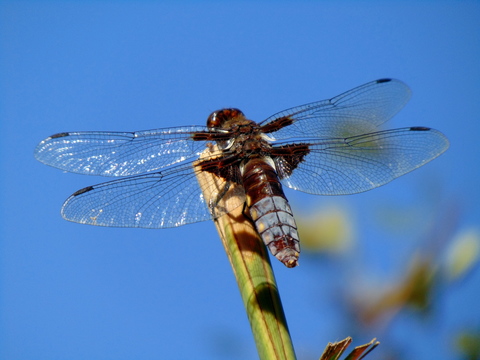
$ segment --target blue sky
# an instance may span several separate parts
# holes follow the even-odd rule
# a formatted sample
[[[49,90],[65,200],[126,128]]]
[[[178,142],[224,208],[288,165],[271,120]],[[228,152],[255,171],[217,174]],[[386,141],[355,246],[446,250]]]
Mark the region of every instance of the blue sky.
[[[225,107],[238,107],[252,120],[260,120],[289,107],[327,98],[372,80],[385,77],[399,78],[412,88],[413,99],[386,127],[427,126],[441,130],[449,139],[452,147],[434,162],[382,188],[361,195],[333,198],[309,196],[287,191],[295,213],[332,205],[343,207],[354,217],[362,271],[381,281],[397,275],[439,217],[450,218],[460,214],[456,230],[480,225],[479,167],[480,55],[480,2],[228,2],[95,2],[5,2],[0,3],[0,107],[2,174],[0,264],[1,268],[0,359],[46,359],[255,358],[256,351],[237,287],[212,221],[166,230],[98,228],[65,222],[58,213],[63,202],[72,192],[105,179],[64,173],[36,162],[32,150],[41,139],[61,131],[96,130],[132,131],[173,126],[203,124],[211,111]],[[327,342],[353,335],[356,345],[368,342],[378,332],[349,334],[331,292],[338,287],[336,276],[340,266],[327,259],[323,262],[304,252],[298,268],[288,269],[274,261],[274,267],[298,358],[318,358]],[[478,269],[459,284],[442,289],[434,320],[422,323],[410,315],[394,322],[380,346],[401,348],[411,341],[406,353],[410,359],[422,359],[433,352],[439,359],[452,359],[451,338],[455,331],[480,325],[478,302],[480,275]],[[412,228],[390,231],[380,219],[386,208],[398,209],[394,223],[402,222],[401,216],[414,215]]]

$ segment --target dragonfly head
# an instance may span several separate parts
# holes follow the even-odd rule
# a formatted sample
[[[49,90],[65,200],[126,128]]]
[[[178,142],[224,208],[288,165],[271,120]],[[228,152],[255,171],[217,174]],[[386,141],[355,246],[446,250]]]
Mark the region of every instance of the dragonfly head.
[[[207,120],[207,126],[210,128],[222,128],[228,123],[232,120],[237,119],[244,119],[245,115],[239,109],[233,108],[227,108],[212,112],[209,116]]]

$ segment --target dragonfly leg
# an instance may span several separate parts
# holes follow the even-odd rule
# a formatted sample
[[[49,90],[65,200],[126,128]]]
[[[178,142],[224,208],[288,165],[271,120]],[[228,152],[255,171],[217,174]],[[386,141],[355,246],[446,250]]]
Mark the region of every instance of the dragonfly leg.
[[[209,205],[211,213],[216,217],[218,216],[216,212],[220,212],[220,214],[226,213],[226,209],[224,207],[220,206],[219,205],[220,202],[225,196],[229,190],[231,186],[231,182],[226,182],[221,191],[212,199],[211,200]]]

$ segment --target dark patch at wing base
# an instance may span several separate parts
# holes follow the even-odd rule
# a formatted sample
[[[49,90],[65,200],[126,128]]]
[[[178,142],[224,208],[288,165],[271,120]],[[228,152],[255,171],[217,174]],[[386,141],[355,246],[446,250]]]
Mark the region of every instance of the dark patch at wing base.
[[[222,157],[201,161],[198,165],[202,171],[205,171],[223,179],[228,182],[232,182],[236,184],[241,184],[241,177],[238,165],[240,161],[238,158],[231,156]]]
[[[272,159],[277,163],[281,163],[280,173],[278,174],[280,178],[289,177],[291,174],[310,152],[309,146],[306,144],[293,144],[273,148],[271,154]]]
[[[191,135],[191,139],[194,141],[219,141],[226,140],[230,139],[232,135],[229,133],[225,133],[203,132],[199,132]]]
[[[277,131],[283,128],[292,124],[293,123],[293,119],[289,116],[284,116],[270,122],[263,126],[262,125],[261,131],[264,133],[269,133]]]

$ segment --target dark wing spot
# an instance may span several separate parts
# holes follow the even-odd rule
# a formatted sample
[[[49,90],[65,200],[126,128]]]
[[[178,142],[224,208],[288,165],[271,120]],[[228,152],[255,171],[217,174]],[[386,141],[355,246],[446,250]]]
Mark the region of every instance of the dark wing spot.
[[[431,129],[432,128],[424,127],[416,126],[418,127],[411,127],[410,130],[413,131],[430,131]]]
[[[384,79],[379,79],[375,82],[380,83],[384,83],[389,82],[393,79],[387,78],[382,78]]]
[[[92,190],[95,188],[93,186],[89,186],[79,190],[72,194],[72,196],[77,196]]]
[[[65,132],[61,133],[59,133],[55,134],[50,137],[52,139],[64,137],[71,135],[69,134],[71,133]]]

